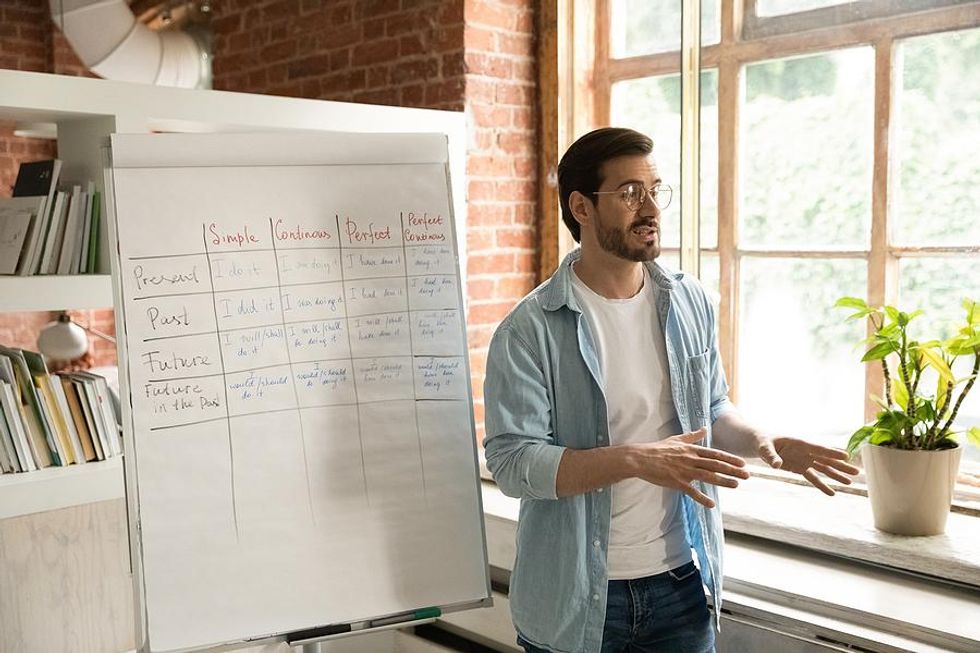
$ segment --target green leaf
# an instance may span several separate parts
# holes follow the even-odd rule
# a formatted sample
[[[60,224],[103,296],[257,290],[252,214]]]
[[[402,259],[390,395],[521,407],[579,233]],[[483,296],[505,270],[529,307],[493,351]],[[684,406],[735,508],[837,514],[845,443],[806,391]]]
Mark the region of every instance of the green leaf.
[[[864,362],[883,359],[889,354],[898,351],[898,348],[893,341],[884,341],[873,347],[865,353],[861,360]]]
[[[883,309],[888,317],[893,323],[898,324],[900,312],[895,307],[889,306],[884,306]]]
[[[892,407],[886,403],[884,399],[874,394],[870,394],[869,397],[878,405],[884,410],[888,410]]]
[[[863,318],[876,312],[874,309],[867,308],[869,309],[862,309],[855,313],[850,315],[845,319],[858,319]]]
[[[949,366],[939,353],[932,349],[920,347],[918,350],[920,354],[928,363],[932,367],[939,373],[940,377],[948,382],[954,382],[953,374]]]
[[[937,383],[936,402],[936,411],[941,412],[947,401],[949,394],[947,391],[947,383],[941,378],[939,378]]]
[[[894,434],[887,430],[875,428],[872,433],[869,441],[871,444],[876,445],[886,444],[894,441],[895,439]]]
[[[855,452],[871,435],[874,429],[872,426],[864,426],[853,433],[846,447],[849,457],[853,457]]]
[[[975,426],[970,428],[966,432],[967,438],[970,443],[977,447],[980,447],[980,427]]]
[[[857,297],[842,297],[835,302],[834,307],[837,308],[850,308],[862,310],[871,310],[865,300]]]
[[[962,305],[967,313],[966,320],[969,325],[980,325],[980,303],[969,298],[963,298]]]
[[[893,397],[895,401],[903,410],[907,410],[909,399],[909,391],[901,377],[900,373],[892,373],[892,379]]]

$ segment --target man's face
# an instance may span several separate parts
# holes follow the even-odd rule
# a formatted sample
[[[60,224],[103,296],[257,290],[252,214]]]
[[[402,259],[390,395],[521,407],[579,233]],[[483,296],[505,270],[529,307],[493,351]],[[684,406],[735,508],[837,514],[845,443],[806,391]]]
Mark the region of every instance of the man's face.
[[[642,198],[642,204],[635,210],[629,208],[624,201],[621,192],[604,193],[592,196],[596,209],[593,224],[594,233],[599,246],[608,253],[630,261],[649,261],[660,255],[660,229],[661,211],[644,191]],[[603,179],[598,191],[621,191],[632,183],[639,184],[642,189],[648,189],[661,182],[655,163],[651,156],[631,155],[609,160],[602,165],[599,173]]]

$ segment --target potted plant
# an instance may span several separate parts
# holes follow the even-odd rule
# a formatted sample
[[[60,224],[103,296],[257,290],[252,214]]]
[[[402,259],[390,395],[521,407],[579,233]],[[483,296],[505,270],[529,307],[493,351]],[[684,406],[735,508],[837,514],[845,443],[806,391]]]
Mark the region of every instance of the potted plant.
[[[957,431],[955,420],[964,400],[972,388],[980,371],[980,304],[970,299],[962,301],[967,317],[950,339],[919,342],[909,336],[908,326],[922,311],[907,313],[890,306],[873,308],[860,298],[843,297],[834,306],[856,310],[848,319],[868,319],[874,329],[862,361],[881,365],[884,377],[884,398],[871,397],[881,408],[874,422],[861,427],[850,438],[846,449],[851,456],[863,445],[862,455],[876,529],[906,535],[935,535],[944,532],[962,452],[957,436],[964,432],[974,446],[980,446],[980,427]],[[955,360],[961,356],[972,357],[972,372],[963,378],[955,378],[952,370]],[[921,385],[925,371],[930,368],[936,372],[937,382]]]

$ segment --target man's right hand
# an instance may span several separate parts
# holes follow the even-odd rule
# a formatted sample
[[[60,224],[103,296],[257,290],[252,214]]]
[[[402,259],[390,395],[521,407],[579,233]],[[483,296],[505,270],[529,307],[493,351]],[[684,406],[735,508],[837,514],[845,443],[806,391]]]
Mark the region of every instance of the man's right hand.
[[[694,444],[704,439],[707,431],[703,428],[697,431],[670,437],[657,442],[629,445],[628,458],[632,476],[657,485],[681,491],[708,508],[714,508],[714,501],[692,485],[695,480],[730,488],[738,487],[738,479],[749,479],[745,460],[727,452]]]

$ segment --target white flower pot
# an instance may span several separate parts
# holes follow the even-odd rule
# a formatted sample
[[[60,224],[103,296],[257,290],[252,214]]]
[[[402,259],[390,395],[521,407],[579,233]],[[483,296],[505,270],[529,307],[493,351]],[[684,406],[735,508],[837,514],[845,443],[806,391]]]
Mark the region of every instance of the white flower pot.
[[[862,450],[869,495],[872,505],[875,527],[886,532],[904,535],[938,535],[944,532],[951,504],[962,451],[961,447],[937,451],[910,451],[875,445],[866,445]]]

